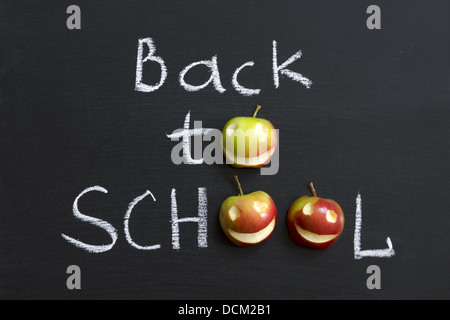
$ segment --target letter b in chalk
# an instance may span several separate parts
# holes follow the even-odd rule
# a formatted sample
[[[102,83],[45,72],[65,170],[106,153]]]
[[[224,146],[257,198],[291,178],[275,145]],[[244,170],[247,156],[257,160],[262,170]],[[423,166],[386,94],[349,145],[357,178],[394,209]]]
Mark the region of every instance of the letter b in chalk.
[[[81,29],[81,11],[79,6],[75,5],[72,5],[68,7],[66,12],[67,14],[71,14],[67,20],[66,24],[68,29],[70,30],[77,29]]]
[[[72,265],[67,268],[67,274],[71,274],[68,278],[66,284],[68,289],[71,290],[75,290],[73,289],[80,290],[81,288],[81,271],[80,267],[75,265]]]

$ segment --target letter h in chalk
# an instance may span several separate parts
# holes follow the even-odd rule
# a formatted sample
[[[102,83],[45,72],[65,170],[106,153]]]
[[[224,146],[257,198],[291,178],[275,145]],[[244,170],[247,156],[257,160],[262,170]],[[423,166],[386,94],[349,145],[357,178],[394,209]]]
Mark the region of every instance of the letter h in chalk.
[[[180,237],[179,225],[180,223],[189,222],[194,222],[198,224],[198,248],[208,248],[207,237],[207,188],[198,188],[198,216],[196,217],[179,218],[178,213],[177,201],[176,196],[176,189],[172,189],[171,200],[171,214],[172,236],[172,245],[174,250],[179,250],[180,246],[179,235]]]

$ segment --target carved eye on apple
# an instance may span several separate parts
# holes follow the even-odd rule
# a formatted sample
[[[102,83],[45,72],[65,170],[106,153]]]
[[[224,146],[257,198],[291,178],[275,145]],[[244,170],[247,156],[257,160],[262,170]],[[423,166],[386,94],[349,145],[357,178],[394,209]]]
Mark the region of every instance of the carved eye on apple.
[[[243,247],[251,246],[262,242],[268,239],[272,234],[275,228],[277,221],[277,209],[271,197],[263,191],[259,191],[246,195],[243,192],[237,176],[235,178],[238,185],[240,192],[239,196],[231,197],[224,201],[221,207],[219,215],[221,227],[225,234],[236,246]]]
[[[328,248],[341,236],[344,226],[345,221],[344,214],[339,204],[332,200],[318,198],[312,182],[310,186],[314,197],[304,196],[296,200],[289,209],[287,217],[287,223],[290,234],[290,238],[298,244],[321,250]]]
[[[276,150],[278,143],[278,136],[275,128],[270,121],[256,117],[261,108],[259,105],[252,117],[236,117],[227,122],[222,132],[223,138],[223,148],[227,163],[236,168],[259,168],[264,166],[270,162]]]

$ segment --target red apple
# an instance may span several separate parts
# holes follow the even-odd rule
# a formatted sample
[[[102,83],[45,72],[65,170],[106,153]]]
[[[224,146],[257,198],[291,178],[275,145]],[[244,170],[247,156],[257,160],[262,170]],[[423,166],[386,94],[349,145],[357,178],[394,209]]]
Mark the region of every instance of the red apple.
[[[244,196],[241,186],[237,177],[235,177],[240,191],[240,196],[231,197],[224,201],[220,209],[220,222],[222,229],[227,237],[237,246],[242,247],[248,247],[262,242],[268,239],[272,234],[277,222],[277,209],[272,199],[266,192],[258,191]]]
[[[287,217],[287,223],[290,234],[290,238],[298,244],[321,250],[326,249],[336,242],[342,233],[345,221],[344,214],[339,204],[332,200],[319,198],[316,193],[312,182],[310,186],[314,197],[304,196],[296,200],[289,209]]]

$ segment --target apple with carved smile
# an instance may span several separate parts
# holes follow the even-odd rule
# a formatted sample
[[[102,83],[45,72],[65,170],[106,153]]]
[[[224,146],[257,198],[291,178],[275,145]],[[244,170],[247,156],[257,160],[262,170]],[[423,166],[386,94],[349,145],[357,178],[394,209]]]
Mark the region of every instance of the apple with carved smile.
[[[278,143],[278,136],[275,128],[270,121],[256,117],[258,112],[262,108],[258,105],[253,117],[236,117],[227,122],[222,132],[223,140],[223,147],[224,153],[227,163],[236,168],[261,168],[270,162],[276,150]]]
[[[312,182],[310,186],[314,197],[304,196],[296,200],[289,209],[287,217],[287,223],[290,234],[290,238],[298,244],[321,250],[326,249],[336,242],[342,233],[345,221],[344,214],[339,204],[332,200],[319,198],[316,193]]]
[[[222,229],[227,237],[237,246],[242,247],[246,247],[258,244],[268,239],[272,234],[277,222],[277,209],[271,197],[266,193],[262,191],[258,191],[244,196],[242,188],[237,177],[235,177],[240,191],[239,196],[231,197],[224,201],[220,209],[219,217]]]

